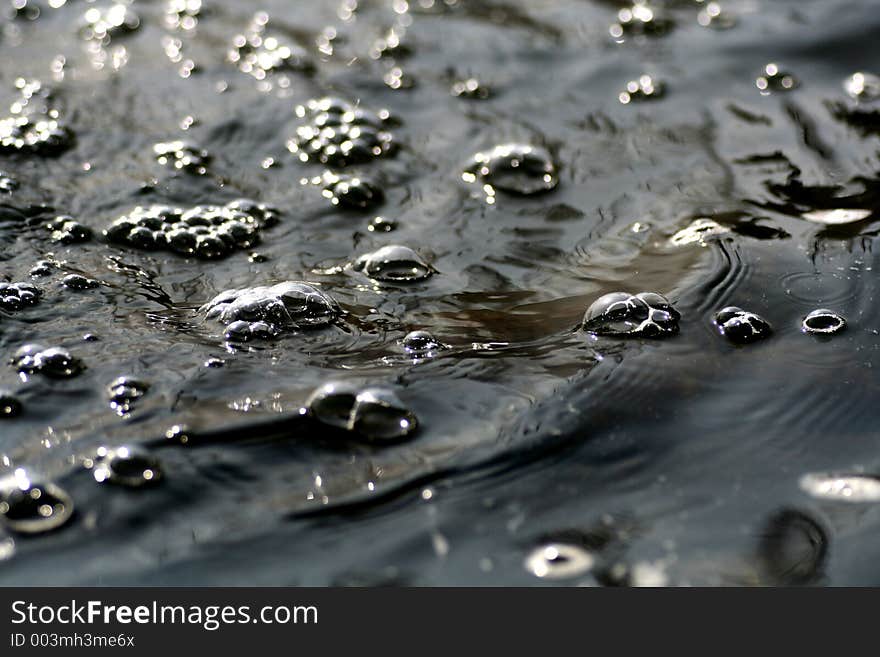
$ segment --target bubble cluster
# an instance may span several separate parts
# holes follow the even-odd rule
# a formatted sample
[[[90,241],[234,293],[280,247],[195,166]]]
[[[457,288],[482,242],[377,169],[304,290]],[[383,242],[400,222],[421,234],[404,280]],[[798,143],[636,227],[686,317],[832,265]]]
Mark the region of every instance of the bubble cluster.
[[[47,260],[40,260],[33,266],[29,272],[29,275],[33,277],[42,277],[51,275],[53,271],[54,266],[52,262]]]
[[[713,220],[706,218],[698,218],[685,228],[676,232],[670,239],[670,244],[677,246],[683,246],[691,244],[698,244],[701,246],[706,246],[711,238],[729,234],[729,230]]]
[[[96,450],[95,458],[87,460],[85,465],[92,468],[93,476],[98,483],[110,483],[132,488],[137,488],[156,484],[161,480],[163,475],[160,462],[149,452],[137,446],[121,446],[113,448],[102,446]]]
[[[733,343],[746,344],[767,338],[773,332],[769,323],[757,314],[746,311],[738,307],[731,306],[723,309],[715,314],[713,321],[720,333]]]
[[[843,86],[847,94],[853,99],[862,102],[869,102],[877,100],[880,96],[880,76],[871,73],[863,72],[856,72],[844,81]]]
[[[189,142],[180,140],[157,143],[153,146],[154,155],[160,164],[199,175],[205,175],[211,158],[208,152]]]
[[[729,29],[735,26],[737,22],[736,17],[729,12],[725,11],[718,2],[708,2],[704,8],[698,13],[697,20],[701,26],[720,30]]]
[[[540,578],[549,580],[564,579],[580,576],[591,570],[595,562],[594,557],[584,549],[576,545],[557,543],[552,543],[535,549],[527,557],[524,564],[527,571]]]
[[[304,179],[303,182],[323,187],[322,195],[334,205],[357,210],[364,210],[376,207],[384,202],[384,194],[381,188],[369,179],[359,176],[334,173],[326,170],[322,175],[309,179]]]
[[[397,227],[397,223],[396,221],[379,216],[372,219],[368,225],[367,228],[370,232],[385,233],[394,231]]]
[[[60,215],[47,223],[46,226],[50,233],[50,237],[52,241],[67,245],[77,243],[81,243],[89,241],[92,237],[92,233],[91,229],[75,220],[74,218],[68,215]]]
[[[61,527],[72,517],[74,509],[73,501],[69,495],[57,485],[47,482],[34,482],[25,471],[18,469],[11,479],[0,483],[0,519],[7,529],[24,534],[35,534],[50,531]]]
[[[21,401],[8,390],[0,389],[0,419],[9,419],[17,417],[22,413],[23,407]]]
[[[616,292],[604,295],[593,302],[585,313],[582,324],[582,329],[590,334],[624,337],[628,336],[654,338],[673,335],[678,332],[680,315],[663,295],[651,292],[645,292],[634,295],[623,292]]]
[[[362,388],[353,384],[342,382],[326,384],[315,391],[308,400],[305,409],[309,417],[321,424],[350,432],[368,441],[380,443],[401,440],[413,434],[418,427],[418,421],[414,413],[404,405],[394,392],[386,388],[376,387]]]
[[[168,0],[165,13],[165,23],[168,28],[186,31],[190,31],[195,29],[198,23],[198,19],[202,12],[202,0]]]
[[[802,330],[807,333],[822,335],[829,335],[841,332],[846,327],[846,320],[840,314],[828,309],[818,309],[811,312],[803,319],[802,326]]]
[[[798,87],[798,80],[791,74],[782,70],[777,64],[771,62],[766,65],[762,74],[756,80],[756,85],[762,95],[768,95],[773,92],[778,91],[788,91]]]
[[[877,477],[860,474],[835,474],[811,473],[803,476],[800,480],[800,487],[807,493],[817,498],[835,501],[854,502],[880,502],[880,481]]]
[[[297,45],[287,42],[283,38],[266,33],[269,17],[265,12],[258,12],[244,32],[234,37],[232,46],[227,55],[230,62],[236,65],[241,72],[248,74],[260,81],[265,80],[269,74],[284,70],[306,72],[312,70],[313,64],[305,50]]]
[[[68,274],[62,278],[61,284],[65,287],[72,290],[82,291],[83,290],[94,289],[100,286],[99,282],[78,274]]]
[[[224,206],[197,206],[186,210],[163,205],[136,208],[128,214],[117,218],[104,233],[110,241],[149,250],[168,250],[184,255],[193,255],[200,258],[213,259],[227,256],[236,250],[249,248],[260,242],[260,230],[277,222],[277,213],[266,205],[247,200],[232,201]]]
[[[655,100],[662,97],[665,90],[665,86],[662,82],[654,80],[650,75],[644,74],[637,79],[627,82],[625,90],[621,92],[618,96],[619,101],[623,104],[628,104],[635,101]]]
[[[415,358],[425,358],[434,356],[436,353],[446,348],[446,346],[437,340],[427,331],[417,330],[409,333],[402,339],[401,343],[406,354]]]
[[[67,350],[57,347],[47,348],[37,344],[29,344],[22,347],[15,352],[11,362],[12,366],[23,374],[39,373],[51,378],[67,378],[75,376],[86,368],[81,360],[71,355]]]
[[[60,122],[60,114],[57,109],[51,106],[51,93],[38,81],[27,81],[20,78],[14,83],[20,95],[10,106],[10,116],[0,119],[0,152],[31,152],[42,155],[55,155],[69,148],[73,143],[73,133]]]
[[[617,16],[617,21],[610,26],[609,33],[613,39],[621,43],[626,37],[648,36],[661,36],[672,30],[673,22],[658,10],[649,6],[644,2],[636,2],[632,6],[619,9]]]
[[[481,183],[487,202],[493,203],[497,189],[513,194],[530,195],[546,192],[555,188],[558,183],[558,174],[550,153],[542,147],[516,143],[498,145],[488,152],[479,152],[474,155],[471,163],[462,174],[462,178],[466,183]]]
[[[146,394],[149,389],[149,384],[143,381],[131,377],[123,376],[114,380],[108,387],[107,392],[111,408],[120,416],[124,416],[130,413],[135,402]]]
[[[11,193],[18,189],[19,185],[18,181],[7,173],[0,171],[0,193]]]
[[[481,84],[477,78],[471,77],[469,78],[455,81],[451,86],[451,94],[456,97],[470,99],[476,99],[483,100],[490,97],[490,92],[489,88]]]
[[[303,162],[314,161],[333,166],[343,166],[368,162],[373,159],[393,152],[395,145],[393,134],[389,131],[390,115],[387,110],[373,112],[334,98],[325,97],[321,99],[314,99],[296,108],[297,117],[308,120],[297,127],[295,136],[287,141],[288,150]]]
[[[207,319],[214,319],[227,326],[227,339],[245,341],[249,339],[266,339],[285,331],[304,329],[321,328],[334,322],[340,313],[337,303],[328,295],[312,285],[302,282],[287,281],[270,286],[228,290],[219,294],[201,308]]]
[[[16,283],[0,282],[0,310],[4,310],[10,312],[19,310],[27,306],[35,305],[40,300],[41,292],[38,288],[31,284],[22,282]]]
[[[134,31],[140,26],[140,19],[127,4],[117,3],[103,7],[92,7],[86,10],[82,18],[80,32],[84,39],[97,41],[106,44],[112,39]]]
[[[363,255],[354,262],[353,267],[356,271],[361,271],[372,279],[391,282],[408,282],[422,280],[431,276],[434,272],[433,268],[425,262],[421,256],[409,247],[398,245],[387,245],[373,252]]]

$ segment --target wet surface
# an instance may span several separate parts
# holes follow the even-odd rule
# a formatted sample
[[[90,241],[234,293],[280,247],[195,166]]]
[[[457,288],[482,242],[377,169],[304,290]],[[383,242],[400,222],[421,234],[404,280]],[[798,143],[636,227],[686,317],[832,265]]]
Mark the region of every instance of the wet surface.
[[[27,1],[0,6],[0,391],[0,584],[544,585],[879,584],[880,571],[870,558],[880,544],[877,375],[880,322],[873,250],[880,226],[880,110],[874,53],[880,18],[869,0],[662,2],[635,6],[613,0],[347,0],[328,2],[139,1],[117,10],[109,3]],[[677,329],[658,339],[583,330],[586,310],[605,294],[648,292],[667,300]],[[714,318],[730,306],[765,319],[773,332],[745,346],[721,339]]]

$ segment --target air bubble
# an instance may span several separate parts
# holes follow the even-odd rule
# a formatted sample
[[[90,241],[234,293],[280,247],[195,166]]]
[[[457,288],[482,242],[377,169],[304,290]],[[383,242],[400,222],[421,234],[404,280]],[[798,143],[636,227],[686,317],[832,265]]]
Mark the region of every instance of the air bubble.
[[[268,18],[264,13],[257,13],[244,33],[235,36],[227,56],[229,61],[237,66],[240,71],[249,75],[261,82],[266,81],[269,75],[283,71],[311,72],[314,66],[306,51],[301,47],[291,42],[280,35],[267,32]]]
[[[414,413],[404,405],[393,391],[378,387],[361,388],[349,383],[327,383],[313,393],[306,404],[307,412],[311,418],[322,424],[351,432],[368,441],[380,443],[392,442],[404,439],[414,433],[418,427],[418,421]]]
[[[10,175],[4,172],[0,171],[0,193],[10,194],[20,187],[18,181]]]
[[[708,2],[704,8],[699,12],[697,18],[698,22],[701,26],[719,30],[729,29],[735,26],[737,22],[736,16],[724,10],[718,2]]]
[[[852,99],[862,102],[871,102],[880,98],[880,76],[871,73],[863,72],[857,72],[845,80],[843,85],[846,92]]]
[[[143,381],[134,378],[123,376],[116,379],[109,385],[107,390],[111,408],[120,416],[125,416],[130,412],[135,402],[146,394],[149,389],[149,384]]]
[[[125,4],[118,3],[103,7],[90,7],[83,15],[80,33],[84,39],[97,41],[107,44],[113,38],[121,36],[134,31],[140,26],[140,18]]]
[[[367,228],[371,232],[384,233],[391,232],[397,228],[397,221],[378,216],[371,220]]]
[[[489,88],[481,84],[477,78],[472,77],[466,79],[458,80],[453,83],[451,87],[451,94],[456,97],[470,99],[476,99],[483,100],[489,98],[490,92]]]
[[[706,218],[697,218],[690,225],[674,234],[670,239],[670,244],[677,246],[683,246],[691,244],[698,244],[706,247],[710,240],[717,237],[729,234],[729,230],[713,220]]]
[[[23,406],[20,400],[7,390],[0,389],[0,419],[10,419],[19,416],[23,410]]]
[[[537,548],[529,554],[525,561],[525,569],[539,578],[552,580],[573,578],[584,574],[591,570],[595,561],[593,556],[582,548],[574,545],[558,543],[554,543]]]
[[[714,323],[721,334],[733,343],[742,344],[750,343],[767,338],[773,332],[769,323],[757,314],[746,311],[738,307],[727,307],[716,313]]]
[[[215,319],[227,326],[227,335],[233,339],[268,338],[287,330],[321,328],[334,322],[340,312],[337,304],[330,296],[312,285],[301,282],[286,281],[272,286],[228,290],[219,294],[201,308],[207,319]]]
[[[11,362],[14,368],[24,374],[40,373],[51,378],[67,378],[75,376],[85,369],[84,363],[72,355],[67,350],[57,347],[46,348],[36,344],[28,344],[17,350]]]
[[[9,312],[20,310],[25,307],[37,304],[41,296],[40,290],[32,284],[20,282],[18,283],[12,283],[0,282],[0,309]]]
[[[408,247],[399,245],[387,245],[374,252],[361,256],[353,265],[354,269],[362,272],[374,280],[392,282],[411,282],[425,279],[433,275],[433,269],[415,251]]]
[[[91,463],[94,478],[99,483],[111,483],[132,488],[137,488],[156,484],[161,480],[163,475],[160,462],[151,454],[142,448],[134,446],[121,446],[116,448],[100,447],[96,452],[96,456]]]
[[[0,491],[0,518],[8,529],[23,534],[34,534],[47,532],[58,528],[65,524],[72,516],[74,508],[73,501],[65,491],[55,484],[33,482],[23,470],[17,470],[15,476],[8,489]]]
[[[0,152],[30,152],[42,155],[55,155],[69,148],[74,142],[73,133],[60,122],[58,110],[51,105],[51,93],[38,81],[30,81],[18,80],[16,85],[20,95],[10,108],[10,116],[0,119]]]
[[[80,291],[99,287],[100,283],[94,280],[78,274],[69,274],[62,279],[62,285],[68,289]]]
[[[880,502],[880,481],[877,477],[858,474],[829,474],[811,473],[803,476],[800,480],[800,488],[814,497],[822,499],[857,503],[862,502]]]
[[[474,154],[472,163],[465,169],[462,177],[465,182],[481,184],[489,202],[493,202],[496,189],[515,194],[532,195],[550,191],[558,185],[558,178],[556,167],[549,152],[542,147],[523,144],[504,144],[494,147],[490,152],[481,152]]]
[[[832,310],[824,309],[818,309],[809,313],[804,319],[802,323],[802,330],[807,333],[822,335],[829,335],[841,332],[846,327],[846,320],[840,315]]]
[[[92,238],[92,233],[91,229],[78,222],[68,215],[60,215],[46,224],[47,229],[49,230],[52,241],[67,245],[77,243],[83,243],[88,241]]]
[[[652,338],[663,337],[676,334],[679,329],[680,314],[672,307],[667,299],[660,294],[647,292],[634,295],[623,292],[605,294],[592,303],[585,313],[582,325],[582,330],[596,335],[645,337]]]
[[[420,330],[408,333],[402,340],[402,345],[405,352],[412,357],[419,358],[432,357],[438,352],[446,348],[446,346],[438,341],[429,332]]]

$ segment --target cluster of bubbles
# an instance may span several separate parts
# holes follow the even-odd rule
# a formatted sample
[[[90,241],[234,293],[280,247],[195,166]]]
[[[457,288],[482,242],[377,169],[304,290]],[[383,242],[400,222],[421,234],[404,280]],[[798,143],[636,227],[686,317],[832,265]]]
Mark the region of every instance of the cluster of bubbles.
[[[656,338],[669,336],[678,333],[680,315],[671,305],[665,297],[657,293],[645,292],[634,295],[623,292],[615,292],[604,295],[593,302],[586,311],[581,328],[589,334],[605,336],[622,336]]]
[[[735,26],[737,22],[736,17],[723,9],[721,5],[717,2],[708,2],[704,8],[698,13],[697,20],[701,26],[720,30],[729,29]]]
[[[39,300],[41,296],[41,291],[35,286],[29,283],[23,282],[0,282],[0,309],[9,312],[16,311],[28,306],[35,305]]]
[[[880,76],[866,72],[856,72],[844,81],[843,85],[846,93],[854,100],[862,102],[870,102],[880,98]]]
[[[153,152],[159,164],[199,175],[206,175],[207,167],[210,162],[211,157],[207,151],[187,141],[180,140],[156,143],[153,147]]]
[[[132,488],[138,488],[157,484],[163,477],[163,471],[159,460],[145,449],[130,444],[113,448],[102,446],[97,449],[93,458],[85,459],[83,466],[91,471],[96,482],[114,484]]]
[[[371,111],[350,104],[340,99],[326,97],[321,99],[314,99],[296,108],[296,116],[307,121],[296,128],[295,136],[287,141],[288,150],[304,162],[316,162],[333,166],[342,166],[368,162],[375,158],[391,153],[395,145],[392,133],[388,129],[391,117],[387,110]]]
[[[168,0],[165,12],[165,23],[168,28],[177,30],[190,31],[194,30],[197,26],[199,18],[202,12],[203,6],[202,0]]]
[[[105,45],[109,44],[111,39],[137,30],[141,23],[140,19],[128,5],[119,3],[101,7],[91,7],[83,14],[80,34],[84,39],[99,42]]]
[[[310,184],[322,187],[322,195],[330,201],[332,205],[357,210],[367,210],[382,204],[385,198],[382,189],[370,179],[359,175],[352,175],[336,173],[328,170],[319,176],[301,179],[303,184]]]
[[[608,34],[619,43],[628,38],[643,36],[661,36],[669,32],[673,26],[673,22],[661,12],[643,2],[637,2],[631,6],[620,9],[617,15],[617,21],[610,26]]]
[[[381,387],[363,387],[347,382],[331,382],[320,387],[309,398],[302,412],[312,420],[324,426],[344,431],[364,440],[380,444],[398,441],[410,436],[418,429],[418,421],[415,415],[399,398],[392,390]]]
[[[73,133],[59,121],[60,115],[57,109],[51,106],[51,93],[38,81],[27,81],[20,78],[15,81],[15,86],[18,91],[18,97],[10,106],[10,116],[0,119],[0,152],[30,152],[47,155],[61,153],[73,144]]]
[[[18,349],[11,360],[11,364],[21,375],[27,375],[38,373],[51,378],[61,379],[76,376],[85,369],[84,363],[65,349],[58,347],[46,347],[36,344],[28,344]]]
[[[713,321],[719,332],[730,341],[736,344],[745,344],[768,338],[772,332],[772,328],[767,321],[755,313],[746,311],[738,307],[732,306],[722,309],[715,314]]]
[[[623,104],[628,104],[634,101],[654,100],[662,97],[664,93],[664,83],[656,81],[649,74],[643,74],[638,79],[627,82],[625,90],[621,92],[618,97],[619,101]]]
[[[162,249],[206,259],[213,259],[226,256],[238,249],[250,248],[259,242],[261,229],[275,224],[278,219],[277,213],[268,206],[241,198],[221,206],[197,206],[186,210],[165,205],[139,206],[129,213],[118,218],[104,231],[107,238],[113,242],[150,250]]]
[[[149,384],[138,379],[126,376],[122,376],[114,380],[108,387],[107,392],[111,408],[120,416],[125,416],[129,414],[135,402],[146,394],[149,389]]]
[[[778,64],[772,62],[766,64],[761,74],[756,79],[756,85],[762,95],[768,95],[774,92],[781,92],[793,90],[798,86],[798,81],[792,74],[783,70]]]
[[[521,195],[532,195],[550,191],[558,185],[558,175],[556,166],[549,152],[544,147],[517,143],[509,143],[496,146],[490,151],[476,153],[462,174],[462,179],[469,184],[480,184],[488,204],[495,203],[496,190]]]
[[[290,43],[275,35],[267,34],[268,14],[264,12],[258,12],[244,32],[234,37],[232,46],[228,52],[228,60],[237,66],[240,71],[249,75],[260,81],[264,81],[269,75],[283,70],[294,71],[310,71],[314,66],[305,50],[295,44]]]
[[[353,270],[362,272],[373,280],[388,282],[411,282],[426,279],[434,273],[434,269],[417,253],[409,247],[400,245],[386,245],[372,252],[362,255],[353,264]]]
[[[79,222],[69,215],[60,215],[46,223],[46,227],[50,232],[51,241],[67,245],[86,242],[92,238],[92,230]]]
[[[217,295],[201,308],[207,319],[214,319],[226,325],[226,339],[241,341],[258,338],[265,339],[287,331],[320,328],[333,323],[341,312],[334,299],[316,287],[307,283],[294,281],[286,281],[270,286],[227,290]]]
[[[451,94],[456,97],[463,98],[484,100],[490,97],[491,93],[489,88],[481,83],[478,78],[472,77],[454,81],[451,86]]]
[[[100,286],[99,282],[79,274],[68,274],[62,278],[61,284],[67,289],[81,291],[83,290],[94,289]]]

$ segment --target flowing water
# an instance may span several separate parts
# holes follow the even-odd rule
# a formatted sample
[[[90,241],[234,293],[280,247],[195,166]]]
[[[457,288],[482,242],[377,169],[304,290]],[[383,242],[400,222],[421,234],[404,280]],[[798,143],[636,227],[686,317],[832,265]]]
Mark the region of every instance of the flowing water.
[[[874,270],[880,194],[880,82],[872,77],[880,18],[871,0],[671,0],[633,7],[613,0],[525,0],[139,1],[123,6],[74,0],[3,0],[0,72],[0,281],[0,295],[0,584],[517,585],[879,584],[880,568],[869,559],[880,545],[880,410],[877,406],[880,316]],[[834,311],[816,318],[805,332],[802,319],[818,308]]]

